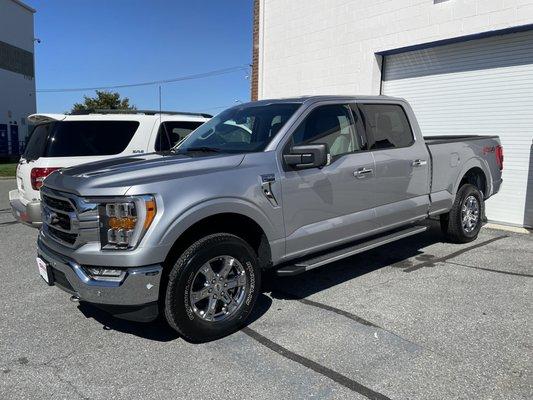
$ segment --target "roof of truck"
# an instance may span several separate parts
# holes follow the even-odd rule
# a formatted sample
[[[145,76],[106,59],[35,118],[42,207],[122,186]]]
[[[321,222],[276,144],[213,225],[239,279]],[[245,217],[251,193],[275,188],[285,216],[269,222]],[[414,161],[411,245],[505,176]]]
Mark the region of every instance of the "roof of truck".
[[[304,96],[283,98],[273,99],[265,99],[247,103],[237,105],[236,107],[244,105],[252,104],[261,105],[283,103],[299,103],[324,101],[333,100],[333,101],[337,100],[341,101],[348,100],[362,101],[379,100],[388,100],[397,101],[404,100],[399,98],[382,95],[375,95],[371,96],[367,95],[313,95],[311,96]]]

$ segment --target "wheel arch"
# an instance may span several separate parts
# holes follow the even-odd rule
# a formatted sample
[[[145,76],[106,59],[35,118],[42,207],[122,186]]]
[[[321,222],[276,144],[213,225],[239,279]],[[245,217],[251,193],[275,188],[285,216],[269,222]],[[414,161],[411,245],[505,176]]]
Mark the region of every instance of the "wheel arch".
[[[465,184],[469,183],[475,186],[483,193],[483,197],[487,198],[490,196],[492,184],[490,172],[488,172],[488,168],[482,160],[476,158],[472,158],[464,165],[457,181],[455,185],[453,194],[454,198],[457,194],[458,190]]]
[[[271,262],[273,254],[277,250],[272,248],[272,243],[279,243],[275,239],[279,237],[279,233],[264,213],[254,205],[242,199],[219,199],[200,203],[174,220],[162,239],[163,243],[171,244],[171,247],[165,259],[165,264],[167,264],[196,240],[208,234],[223,232],[233,234],[248,242],[257,253],[262,267],[267,268]]]

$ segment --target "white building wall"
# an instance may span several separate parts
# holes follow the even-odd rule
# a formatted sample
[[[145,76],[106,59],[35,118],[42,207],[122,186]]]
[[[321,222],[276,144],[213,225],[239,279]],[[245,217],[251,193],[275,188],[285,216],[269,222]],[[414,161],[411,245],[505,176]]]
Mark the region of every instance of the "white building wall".
[[[379,94],[381,75],[381,60],[375,53],[419,44],[533,23],[533,0],[449,0],[435,3],[434,0],[260,0],[259,98],[285,97],[299,95],[326,94]]]
[[[23,140],[27,132],[26,116],[36,112],[35,87],[35,78],[0,68],[0,124],[12,124],[16,121],[19,128],[19,139]],[[34,53],[34,31],[33,10],[17,1],[11,0],[0,0],[0,41],[4,42],[30,52]]]

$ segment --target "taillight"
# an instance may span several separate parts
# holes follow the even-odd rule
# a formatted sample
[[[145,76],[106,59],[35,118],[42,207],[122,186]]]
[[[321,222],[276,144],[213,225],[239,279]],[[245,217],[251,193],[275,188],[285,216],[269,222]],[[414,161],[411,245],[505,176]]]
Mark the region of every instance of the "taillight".
[[[32,188],[35,190],[39,190],[42,187],[44,179],[50,174],[55,171],[59,169],[58,167],[50,167],[46,168],[32,168],[30,174]]]
[[[503,160],[504,162],[503,148],[501,145],[497,145],[495,151],[496,161],[498,166],[500,170],[503,170]]]

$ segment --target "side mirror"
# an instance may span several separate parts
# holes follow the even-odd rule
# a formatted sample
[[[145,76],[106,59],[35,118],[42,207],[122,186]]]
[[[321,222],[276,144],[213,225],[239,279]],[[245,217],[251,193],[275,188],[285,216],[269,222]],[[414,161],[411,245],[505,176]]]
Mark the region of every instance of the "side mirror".
[[[318,168],[327,165],[328,159],[328,146],[325,144],[313,144],[311,145],[307,145],[293,146],[288,153],[283,155],[284,162],[291,168],[296,169]]]

